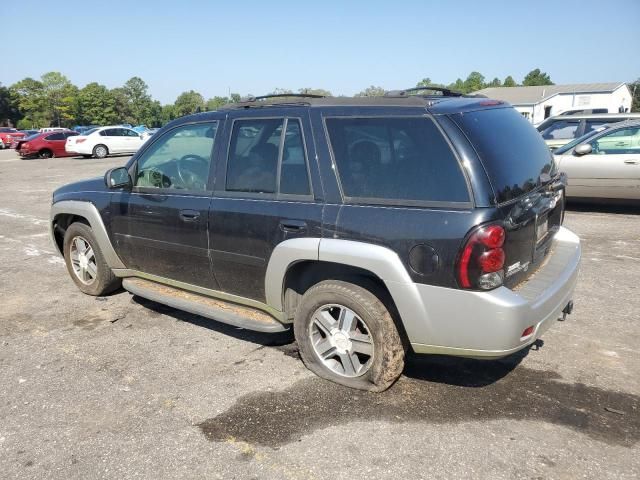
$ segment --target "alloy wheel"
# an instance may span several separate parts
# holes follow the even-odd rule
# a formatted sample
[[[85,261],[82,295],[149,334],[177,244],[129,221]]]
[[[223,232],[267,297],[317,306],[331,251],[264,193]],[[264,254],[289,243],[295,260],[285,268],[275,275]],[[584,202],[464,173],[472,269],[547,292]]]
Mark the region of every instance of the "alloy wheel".
[[[336,374],[347,377],[357,377],[366,373],[371,366],[374,356],[374,345],[373,338],[365,322],[352,310],[344,306],[336,304],[329,304],[318,308],[312,317],[308,332],[313,350],[324,366]]]
[[[74,273],[81,282],[86,285],[90,285],[96,280],[97,274],[97,267],[95,253],[92,247],[86,239],[80,236],[77,236],[72,239],[70,250],[70,259]]]

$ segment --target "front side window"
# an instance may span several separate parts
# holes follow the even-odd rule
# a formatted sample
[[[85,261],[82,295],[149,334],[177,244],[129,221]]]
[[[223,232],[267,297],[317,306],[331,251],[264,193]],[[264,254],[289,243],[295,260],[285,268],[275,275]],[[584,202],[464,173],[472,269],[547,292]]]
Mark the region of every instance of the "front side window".
[[[542,136],[545,140],[573,139],[577,132],[580,122],[579,120],[558,120],[540,132]]]
[[[226,177],[226,191],[259,194],[311,195],[311,191],[309,182],[307,162],[300,121],[296,119],[275,118],[277,119],[256,119],[238,120],[234,122],[230,143]]]
[[[139,137],[140,134],[136,132],[133,130],[128,129],[124,129],[124,134],[125,136],[134,137]]]
[[[617,130],[608,134],[603,135],[591,142],[592,148],[592,153],[597,154],[636,154],[640,153],[640,127],[632,127]]]
[[[326,118],[326,125],[344,196],[348,199],[356,198],[382,201],[397,200],[401,203],[412,202],[470,202],[469,193],[463,173],[451,148],[433,121],[426,117],[404,118],[381,117],[377,118]]]
[[[138,159],[135,186],[139,187],[199,191],[206,191],[211,161],[212,151],[217,129],[217,122],[190,124],[175,128],[167,132],[150,146]]]

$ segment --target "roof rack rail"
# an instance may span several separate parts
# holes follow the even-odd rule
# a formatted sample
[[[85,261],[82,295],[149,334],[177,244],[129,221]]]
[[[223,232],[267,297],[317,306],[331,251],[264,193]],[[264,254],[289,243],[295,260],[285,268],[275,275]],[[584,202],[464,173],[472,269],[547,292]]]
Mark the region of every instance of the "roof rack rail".
[[[291,97],[300,98],[326,98],[325,95],[312,94],[298,93],[284,93],[282,94],[273,94],[258,96],[249,96],[242,100],[241,99],[242,103],[246,103],[259,101],[272,98],[287,98]]]
[[[444,87],[434,86],[421,86],[400,90],[394,90],[385,92],[384,96],[389,97],[401,97],[410,96],[411,93],[423,91],[427,90],[432,91],[441,92],[441,96],[452,97],[461,97],[465,96],[463,93],[455,91],[449,89]]]

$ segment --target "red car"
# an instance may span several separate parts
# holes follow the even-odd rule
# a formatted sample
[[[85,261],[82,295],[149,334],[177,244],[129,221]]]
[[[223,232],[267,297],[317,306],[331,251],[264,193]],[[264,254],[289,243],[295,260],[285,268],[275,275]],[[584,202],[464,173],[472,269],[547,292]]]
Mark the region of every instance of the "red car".
[[[0,148],[9,148],[14,140],[25,137],[25,134],[13,128],[7,127],[0,127]]]
[[[66,130],[64,131],[59,131],[40,133],[29,137],[23,141],[19,142],[16,148],[22,158],[34,158],[32,157],[46,158],[68,156],[74,155],[74,153],[65,151],[65,145],[67,137],[78,135],[76,131]]]

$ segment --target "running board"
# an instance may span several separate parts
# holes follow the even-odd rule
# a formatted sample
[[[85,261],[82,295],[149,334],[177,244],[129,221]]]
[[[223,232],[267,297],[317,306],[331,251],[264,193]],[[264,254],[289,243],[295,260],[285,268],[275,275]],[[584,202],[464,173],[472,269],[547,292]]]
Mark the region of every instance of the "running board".
[[[266,313],[255,309],[189,292],[184,290],[139,278],[130,277],[123,279],[122,284],[123,288],[135,295],[181,310],[234,326],[251,330],[265,332],[280,332],[288,330],[287,327]]]

